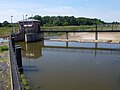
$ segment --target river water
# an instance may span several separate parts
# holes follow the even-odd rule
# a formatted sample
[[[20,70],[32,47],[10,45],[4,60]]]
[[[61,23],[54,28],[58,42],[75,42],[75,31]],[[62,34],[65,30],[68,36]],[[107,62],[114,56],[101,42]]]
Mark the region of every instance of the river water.
[[[22,47],[22,55],[24,72],[26,76],[31,82],[31,90],[120,90],[120,44],[104,44],[102,43],[98,44],[92,43],[88,43],[68,42],[69,43],[63,42],[43,41],[39,42],[31,43],[25,43],[23,42],[19,43]]]

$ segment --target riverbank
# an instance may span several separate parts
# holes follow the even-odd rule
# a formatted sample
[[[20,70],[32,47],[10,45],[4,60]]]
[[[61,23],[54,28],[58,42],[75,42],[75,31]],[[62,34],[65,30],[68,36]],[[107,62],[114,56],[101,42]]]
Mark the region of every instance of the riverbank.
[[[69,33],[68,38],[67,40],[65,35],[63,35],[61,36],[56,39],[49,39],[53,41],[58,41],[73,42],[83,42],[98,43],[115,43],[120,44],[120,33],[119,32],[117,33],[113,33],[115,32],[111,33],[110,32],[102,33],[102,32],[98,34],[98,40],[95,40],[95,33],[88,33],[84,32],[86,33]]]
[[[9,51],[8,49],[4,49],[0,51],[0,90],[11,90],[11,71],[10,64]],[[7,47],[8,47],[8,43],[0,43],[0,47],[4,47],[2,46]]]

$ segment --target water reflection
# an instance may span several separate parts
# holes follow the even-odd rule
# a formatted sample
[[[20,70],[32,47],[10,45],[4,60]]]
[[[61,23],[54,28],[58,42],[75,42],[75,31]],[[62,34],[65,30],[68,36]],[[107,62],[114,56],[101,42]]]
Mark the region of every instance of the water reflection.
[[[97,56],[97,52],[99,55],[100,53],[103,54],[105,53],[108,54],[106,53],[111,54],[120,54],[119,52],[120,50],[120,44],[103,44],[99,43],[101,44],[95,43],[84,43],[68,42],[61,42],[45,41],[41,41],[39,42],[32,43],[28,43],[22,42],[16,44],[19,44],[22,48],[22,56],[27,58],[36,59],[42,57],[42,50],[52,50],[50,51],[54,50],[58,51],[58,52],[62,50],[62,51],[69,52],[67,51],[72,52],[79,52],[77,51],[84,53],[94,53],[95,58]],[[114,49],[113,47],[114,45]]]
[[[23,65],[24,71],[27,72],[32,71],[33,72],[34,71],[35,72],[40,70],[37,68],[38,60],[36,60],[42,56],[42,46],[44,46],[44,42],[42,40],[41,42],[30,43],[20,42],[15,44],[19,44],[22,48],[22,51],[23,63],[24,61]]]
[[[31,81],[32,90],[82,90],[119,90],[120,88],[119,84],[120,70],[120,52],[119,50],[120,44],[109,45],[105,44],[85,43],[67,42],[69,43],[61,42],[57,42],[43,41],[45,42],[27,43],[20,43],[23,49],[22,48],[23,62],[24,70],[26,75]],[[111,47],[115,46],[114,47],[114,48]]]
[[[21,42],[16,44],[19,44],[22,48],[22,56],[24,57],[31,58],[35,58],[36,59],[42,56],[42,47],[44,46],[44,42],[42,40],[41,42],[29,43]]]
[[[4,38],[0,38],[0,43],[3,42],[8,42],[10,41]]]

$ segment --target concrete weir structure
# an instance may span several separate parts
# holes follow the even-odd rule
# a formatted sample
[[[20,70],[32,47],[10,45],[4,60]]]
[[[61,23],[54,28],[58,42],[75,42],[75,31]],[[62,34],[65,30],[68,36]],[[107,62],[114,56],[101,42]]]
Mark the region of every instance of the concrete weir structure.
[[[24,19],[26,20],[18,21],[19,23],[19,32],[14,34],[13,35],[15,39],[15,41],[19,41],[32,42],[42,40],[44,38],[44,34],[41,32],[40,25],[40,21],[33,19]]]

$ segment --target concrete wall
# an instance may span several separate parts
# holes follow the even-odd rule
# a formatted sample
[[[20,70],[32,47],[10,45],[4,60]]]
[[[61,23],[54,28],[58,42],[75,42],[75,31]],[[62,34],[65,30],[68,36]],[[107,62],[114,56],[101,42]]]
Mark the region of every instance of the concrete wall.
[[[44,39],[44,33],[26,33],[28,34],[20,33],[16,33],[11,35],[14,37],[15,41],[19,41],[32,42],[42,40]]]
[[[24,33],[17,33],[13,34],[13,36],[16,42],[17,41],[24,41],[25,40]]]
[[[43,33],[27,33],[29,34],[25,34],[25,42],[32,42],[42,40],[44,37]]]

